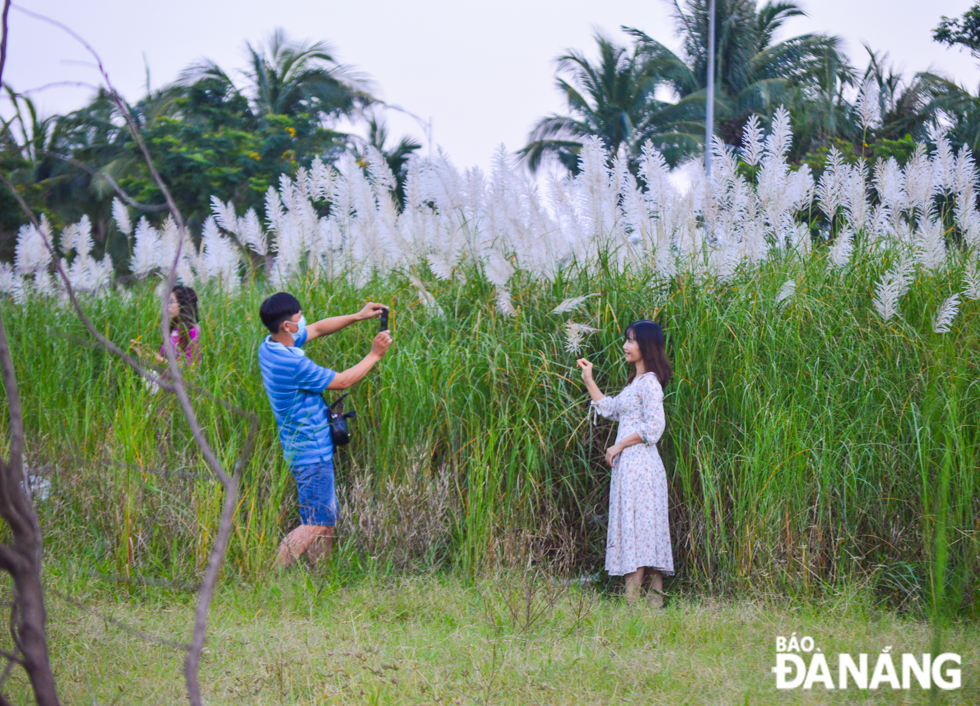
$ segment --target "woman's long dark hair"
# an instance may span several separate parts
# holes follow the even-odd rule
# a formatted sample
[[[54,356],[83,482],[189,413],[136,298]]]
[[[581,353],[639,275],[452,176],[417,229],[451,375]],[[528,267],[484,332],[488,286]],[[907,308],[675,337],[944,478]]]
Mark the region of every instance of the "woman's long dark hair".
[[[625,338],[635,340],[638,344],[645,371],[652,372],[657,376],[662,389],[666,389],[667,384],[672,374],[671,366],[666,353],[666,338],[661,328],[657,323],[647,320],[643,320],[632,323],[628,326],[625,333]],[[632,382],[636,376],[636,365],[631,362],[628,383]]]
[[[178,304],[179,310],[177,316],[170,319],[170,329],[172,333],[176,326],[178,333],[178,350],[186,350],[190,342],[190,329],[198,323],[198,298],[194,288],[178,285],[172,289]]]

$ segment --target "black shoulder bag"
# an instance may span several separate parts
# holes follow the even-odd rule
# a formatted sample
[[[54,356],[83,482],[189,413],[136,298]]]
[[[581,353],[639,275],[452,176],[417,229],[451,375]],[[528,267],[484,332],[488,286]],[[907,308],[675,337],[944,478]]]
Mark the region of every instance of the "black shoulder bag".
[[[350,394],[346,392],[331,404],[327,404],[327,411],[328,421],[332,442],[335,447],[347,445],[350,440],[350,436],[347,420],[356,417],[356,411],[344,412],[344,399]]]

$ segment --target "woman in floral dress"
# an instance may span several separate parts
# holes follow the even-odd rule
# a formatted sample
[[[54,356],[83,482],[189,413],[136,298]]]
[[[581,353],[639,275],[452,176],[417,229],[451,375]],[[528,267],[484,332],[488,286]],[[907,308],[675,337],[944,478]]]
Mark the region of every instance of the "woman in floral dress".
[[[632,603],[639,593],[646,572],[652,579],[652,602],[659,607],[663,604],[663,576],[674,574],[668,519],[668,501],[666,473],[656,445],[666,427],[662,393],[671,375],[671,368],[666,355],[664,334],[659,325],[651,321],[638,321],[627,327],[623,349],[630,371],[627,386],[615,397],[604,396],[593,380],[593,364],[584,358],[577,361],[596,412],[606,418],[620,422],[615,444],[606,451],[606,460],[612,468],[608,530],[605,569],[613,576],[625,575],[627,600]]]

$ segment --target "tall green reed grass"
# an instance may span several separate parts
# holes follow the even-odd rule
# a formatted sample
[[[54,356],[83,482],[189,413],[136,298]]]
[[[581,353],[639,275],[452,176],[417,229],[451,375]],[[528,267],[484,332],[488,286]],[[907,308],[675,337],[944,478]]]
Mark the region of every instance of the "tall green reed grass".
[[[950,334],[932,334],[930,314],[959,285],[956,267],[934,278],[920,277],[902,301],[902,317],[882,324],[870,303],[882,258],[858,258],[845,272],[835,272],[819,256],[806,259],[776,258],[725,285],[685,274],[660,284],[647,272],[566,273],[550,284],[517,276],[511,291],[519,315],[505,318],[495,309],[494,288],[473,272],[453,282],[424,277],[446,316],[427,311],[404,276],[359,288],[307,276],[292,286],[309,320],[356,311],[369,299],[390,303],[395,343],[388,356],[353,391],[353,442],[336,455],[338,482],[343,492],[356,475],[402,485],[448,472],[455,506],[448,549],[419,559],[427,568],[453,566],[471,575],[511,559],[508,538],[547,531],[543,546],[554,553],[570,549],[580,571],[602,567],[609,472],[602,459],[616,429],[587,420],[587,398],[562,328],[568,319],[595,326],[582,351],[596,363],[597,382],[608,395],[618,392],[627,377],[620,344],[625,326],[638,318],[655,318],[664,326],[675,373],[665,400],[668,427],[660,446],[668,472],[677,580],[695,589],[717,593],[760,591],[807,595],[859,583],[894,605],[946,614],[976,609],[979,499],[980,301],[965,302]],[[39,509],[49,556],[115,573],[189,578],[202,570],[219,519],[221,488],[208,474],[175,403],[164,394],[150,394],[136,374],[91,345],[69,309],[34,299],[21,307],[4,301],[27,418],[31,472],[50,477],[54,490]],[[264,333],[257,308],[271,290],[259,283],[231,297],[213,288],[200,291],[204,355],[189,377],[195,385],[259,415],[259,438],[241,478],[241,499],[227,561],[228,570],[254,575],[266,571],[278,540],[299,519],[293,490],[255,358]],[[115,295],[85,303],[93,322],[117,343],[136,338],[159,347],[158,299],[148,282],[126,297]],[[202,422],[225,463],[231,464],[247,438],[247,420],[192,393]],[[340,371],[366,354],[377,327],[361,322],[307,348],[314,361]],[[600,293],[570,315],[549,313],[564,297]],[[777,306],[774,295],[789,277],[798,283],[795,297]]]

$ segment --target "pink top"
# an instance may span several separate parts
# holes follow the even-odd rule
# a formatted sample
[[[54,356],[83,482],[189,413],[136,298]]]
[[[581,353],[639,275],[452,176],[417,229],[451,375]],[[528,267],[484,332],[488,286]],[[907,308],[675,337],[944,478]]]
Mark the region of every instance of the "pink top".
[[[180,349],[180,339],[179,330],[175,329],[171,331],[171,341],[174,349],[178,354],[183,353],[189,362],[196,362],[200,354],[200,326],[196,324],[188,330],[189,342],[186,349],[182,351]],[[165,346],[161,346],[160,355],[166,358],[166,353]]]

